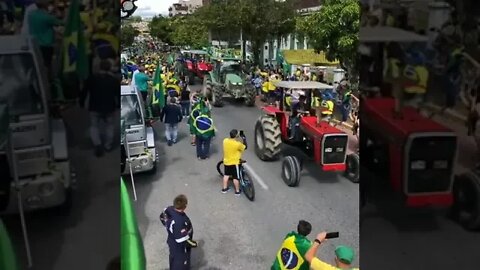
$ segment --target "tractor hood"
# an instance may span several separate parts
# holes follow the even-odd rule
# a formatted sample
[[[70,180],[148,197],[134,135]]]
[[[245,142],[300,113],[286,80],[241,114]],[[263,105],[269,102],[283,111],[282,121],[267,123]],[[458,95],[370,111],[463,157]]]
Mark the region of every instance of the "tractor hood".
[[[227,74],[226,77],[226,82],[229,83],[236,85],[240,85],[243,84],[243,81],[241,77],[235,74]]]

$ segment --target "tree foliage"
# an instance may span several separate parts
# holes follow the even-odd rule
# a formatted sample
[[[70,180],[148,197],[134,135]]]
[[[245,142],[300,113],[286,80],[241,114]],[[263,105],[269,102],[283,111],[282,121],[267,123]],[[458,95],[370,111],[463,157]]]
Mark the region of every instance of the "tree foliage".
[[[133,43],[135,39],[135,37],[139,35],[139,31],[129,24],[125,24],[127,25],[123,25],[121,31],[121,42],[122,46],[127,47],[131,46]]]
[[[358,36],[360,20],[360,6],[358,0],[324,0],[321,10],[310,15],[297,19],[297,28],[299,32],[303,33],[308,40],[310,45],[318,52],[321,51],[325,52],[328,60],[338,59],[346,70],[351,74],[355,76],[357,74],[356,67],[358,60],[357,48],[359,44]]]
[[[163,42],[170,44],[172,44],[172,34],[174,30],[173,25],[174,21],[172,18],[164,17],[160,15],[152,18],[152,19],[148,26],[149,27],[150,35],[159,39]]]
[[[208,28],[195,16],[191,16],[180,17],[172,21],[173,30],[171,38],[173,44],[179,46],[188,46],[199,49],[203,47],[208,46]]]
[[[271,0],[265,0],[261,1],[253,0],[236,0],[234,5],[224,0],[222,1],[215,1],[208,5],[198,10],[198,16],[211,31],[218,33],[239,33],[242,31],[244,39],[252,41],[252,47],[254,59],[258,60],[263,45],[267,40],[274,39],[280,39],[280,37],[285,36],[295,31],[295,21],[296,13],[294,7],[295,0],[286,0],[282,2]]]

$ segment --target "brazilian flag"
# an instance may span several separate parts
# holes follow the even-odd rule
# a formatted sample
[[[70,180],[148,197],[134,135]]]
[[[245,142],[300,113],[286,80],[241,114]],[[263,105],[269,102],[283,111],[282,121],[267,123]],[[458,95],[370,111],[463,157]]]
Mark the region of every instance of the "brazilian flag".
[[[121,266],[121,270],[146,270],[146,258],[142,238],[139,232],[137,221],[130,197],[123,179],[121,179]]]
[[[83,27],[80,16],[80,4],[79,0],[72,0],[69,8],[68,17],[65,27],[63,46],[63,73],[76,73],[79,79],[83,80],[87,78],[88,74],[88,63],[86,43],[85,37],[83,31]]]
[[[305,254],[311,246],[312,242],[305,237],[295,232],[291,232],[286,236],[282,245],[278,252],[275,260],[270,270],[309,270],[309,266],[308,262],[304,258]]]
[[[109,58],[114,57],[119,54],[119,50],[120,44],[119,39],[114,35],[109,34],[105,33],[97,33],[92,36],[93,41],[93,45],[97,52],[101,59],[102,58]]]
[[[164,85],[161,76],[162,72],[161,67],[158,63],[157,65],[153,80],[153,89],[152,102],[153,112],[155,116],[158,116],[160,111],[165,107],[165,96]]]
[[[202,115],[206,115],[210,117],[211,115],[209,108],[206,105],[202,97],[198,102],[193,105],[188,122],[190,129],[190,133],[193,134],[199,134],[196,127],[195,126],[195,119],[200,116]]]
[[[198,116],[193,120],[193,126],[195,129],[195,134],[198,135],[206,137],[212,137],[215,135],[214,126],[212,118],[208,115],[204,114],[202,114]]]

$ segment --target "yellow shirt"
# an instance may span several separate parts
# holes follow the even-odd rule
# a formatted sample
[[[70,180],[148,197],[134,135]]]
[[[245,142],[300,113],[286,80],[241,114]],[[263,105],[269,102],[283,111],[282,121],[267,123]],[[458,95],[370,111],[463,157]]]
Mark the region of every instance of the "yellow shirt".
[[[310,269],[313,270],[342,270],[342,269],[328,264],[322,261],[315,257],[314,257],[310,265]],[[350,268],[350,270],[360,270],[357,268]]]
[[[225,138],[223,142],[223,149],[224,157],[223,161],[225,166],[238,165],[240,164],[240,160],[243,153],[246,147],[244,144],[234,139],[230,138]]]

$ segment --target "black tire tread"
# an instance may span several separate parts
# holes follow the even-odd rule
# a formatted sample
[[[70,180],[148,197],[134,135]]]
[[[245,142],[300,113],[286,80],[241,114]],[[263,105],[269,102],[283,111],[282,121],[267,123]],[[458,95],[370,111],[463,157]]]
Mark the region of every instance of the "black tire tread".
[[[261,116],[257,121],[256,128],[254,129],[260,128],[264,135],[264,145],[265,147],[263,151],[259,150],[257,154],[261,160],[266,161],[272,161],[278,159],[281,149],[281,144],[282,142],[281,137],[281,133],[279,124],[275,118],[268,116]]]

